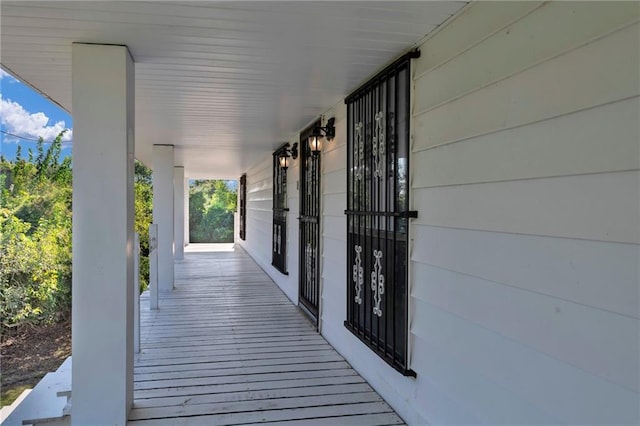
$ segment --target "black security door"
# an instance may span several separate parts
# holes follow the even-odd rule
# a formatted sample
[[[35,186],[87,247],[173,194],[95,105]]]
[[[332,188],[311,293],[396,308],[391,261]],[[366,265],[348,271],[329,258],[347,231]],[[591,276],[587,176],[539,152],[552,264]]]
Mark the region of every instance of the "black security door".
[[[300,234],[299,301],[304,310],[308,312],[317,325],[319,306],[319,265],[320,225],[320,168],[321,156],[320,152],[313,153],[308,145],[307,140],[316,126],[321,126],[319,121],[301,133],[300,145],[300,216],[299,220]]]

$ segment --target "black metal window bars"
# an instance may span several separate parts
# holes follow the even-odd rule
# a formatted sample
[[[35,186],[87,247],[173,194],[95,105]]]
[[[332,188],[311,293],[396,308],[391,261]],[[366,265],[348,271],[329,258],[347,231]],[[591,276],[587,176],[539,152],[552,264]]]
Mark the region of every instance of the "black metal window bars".
[[[247,175],[243,174],[239,181],[239,236],[241,240],[246,240],[246,195]]]
[[[347,107],[347,226],[347,317],[345,325],[350,331],[395,369],[407,376],[416,376],[408,366],[408,241],[409,218],[417,217],[417,212],[409,210],[409,140],[411,59],[419,56],[419,52],[415,51],[405,55],[362,86],[345,100]]]

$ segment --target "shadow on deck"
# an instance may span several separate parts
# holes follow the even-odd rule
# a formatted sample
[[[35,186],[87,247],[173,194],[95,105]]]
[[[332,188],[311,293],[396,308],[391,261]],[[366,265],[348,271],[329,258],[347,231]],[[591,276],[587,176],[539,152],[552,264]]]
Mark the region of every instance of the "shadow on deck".
[[[136,356],[134,406],[130,415],[130,425],[231,425],[260,423],[314,425],[342,425],[351,424],[372,425],[403,424],[401,420],[381,398],[314,329],[308,321],[249,256],[240,247],[192,245],[188,247],[184,260],[176,263],[175,291],[160,296],[160,310],[150,312],[147,293],[141,299],[141,353]]]

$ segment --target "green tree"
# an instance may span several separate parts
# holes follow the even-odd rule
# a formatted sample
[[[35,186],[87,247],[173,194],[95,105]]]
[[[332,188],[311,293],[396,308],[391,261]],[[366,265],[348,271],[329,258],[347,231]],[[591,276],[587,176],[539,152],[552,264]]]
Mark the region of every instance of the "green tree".
[[[140,273],[139,277],[140,291],[144,291],[148,287],[149,277],[149,227],[152,222],[152,205],[153,199],[152,176],[152,171],[142,163],[136,160],[135,163],[135,180],[134,184],[135,200],[135,232],[138,232],[140,243]]]
[[[197,180],[190,186],[189,207],[190,241],[199,243],[233,242],[234,220],[234,214],[237,204],[237,191],[229,189],[229,181],[217,180]]]
[[[52,322],[68,315],[71,297],[71,159],[61,159],[62,131],[46,150],[42,138],[37,145],[38,155],[35,160],[30,156],[31,161],[24,160],[19,147],[14,163],[3,159],[0,163],[2,201],[0,209],[0,314],[3,328]]]
[[[22,151],[19,145],[15,161],[0,158],[0,324],[3,329],[50,323],[68,316],[71,308],[72,214],[72,157],[61,158],[63,132],[47,147],[41,138],[37,144],[37,156],[30,153],[28,161],[22,158]],[[152,215],[152,194],[151,171],[141,163],[135,162],[135,230],[139,233],[141,242],[140,281],[141,291],[148,286],[148,230]]]

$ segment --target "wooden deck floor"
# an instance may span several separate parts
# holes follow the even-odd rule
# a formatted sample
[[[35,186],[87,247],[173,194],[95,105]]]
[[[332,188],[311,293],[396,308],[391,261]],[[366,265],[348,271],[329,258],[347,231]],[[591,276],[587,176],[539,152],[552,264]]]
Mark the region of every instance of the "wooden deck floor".
[[[176,288],[171,294],[161,295],[159,311],[149,311],[148,299],[141,298],[141,353],[136,356],[134,404],[130,417],[129,425],[239,425],[260,423],[314,425],[372,425],[403,424],[401,419],[315,330],[308,321],[243,250],[208,252],[197,246],[192,246],[184,261],[176,263]]]

